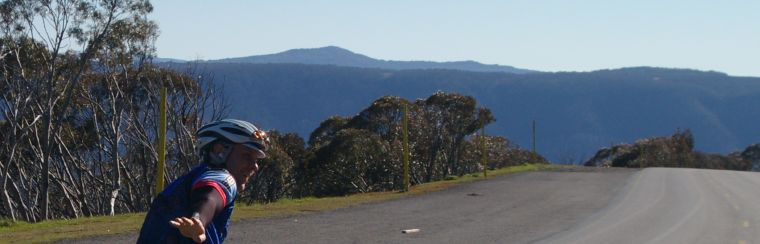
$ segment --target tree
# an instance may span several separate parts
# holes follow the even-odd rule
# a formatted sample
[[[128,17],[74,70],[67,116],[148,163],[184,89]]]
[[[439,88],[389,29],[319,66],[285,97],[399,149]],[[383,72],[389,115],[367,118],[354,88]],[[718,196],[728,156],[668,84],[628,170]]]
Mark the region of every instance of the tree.
[[[427,169],[426,181],[443,178],[451,174],[462,175],[465,171],[460,170],[459,160],[461,148],[465,137],[470,134],[474,133],[483,126],[487,125],[495,120],[488,108],[476,108],[476,102],[473,97],[450,93],[437,92],[423,101],[418,101],[418,105],[422,107],[422,115],[425,119],[422,130],[429,135],[431,144],[427,149],[427,160],[428,164]]]
[[[387,96],[379,98],[368,107],[352,118],[332,117],[324,121],[310,136],[310,151],[314,151],[314,158],[307,161],[308,166],[313,168],[311,164],[334,160],[325,150],[334,153],[342,153],[342,150],[334,151],[336,136],[342,132],[344,137],[347,130],[359,130],[378,136],[395,153],[401,154],[401,123],[404,105],[409,107],[410,121],[409,121],[411,161],[411,179],[413,184],[441,179],[453,173],[459,175],[469,172],[470,168],[462,166],[460,162],[461,153],[464,149],[464,143],[467,136],[475,132],[483,126],[495,121],[489,109],[476,107],[476,102],[474,98],[453,93],[438,92],[423,100],[418,100],[413,103],[399,97]],[[323,177],[318,174],[308,170],[304,167],[300,172],[312,172],[296,174],[311,177]],[[331,145],[329,149],[322,148]],[[366,150],[362,153],[371,153]],[[352,135],[359,133],[354,131]],[[344,190],[334,190],[340,192]]]
[[[396,189],[401,186],[400,161],[400,152],[393,151],[388,143],[383,140],[379,136],[368,131],[348,128],[338,132],[330,143],[318,149],[315,158],[310,163],[310,169],[315,172],[314,194],[318,196],[343,195],[354,193]]]
[[[32,1],[12,0],[0,3],[0,41],[0,113],[0,179],[3,185],[2,215],[32,221],[63,217],[75,217],[145,210],[154,195],[153,177],[156,160],[155,149],[158,107],[158,87],[168,86],[169,94],[167,179],[174,178],[197,163],[193,134],[204,122],[225,116],[226,106],[217,89],[208,81],[188,73],[184,74],[150,65],[150,60],[154,51],[153,44],[157,34],[157,26],[145,17],[153,10],[150,2],[142,0],[78,0]]]
[[[257,202],[272,202],[286,195],[292,184],[292,171],[297,160],[303,156],[298,153],[303,153],[303,140],[295,134],[288,134],[282,135],[276,131],[268,132],[272,144],[267,151],[268,156],[259,162],[260,170],[249,183],[245,193],[241,198],[249,203]]]
[[[409,104],[409,102],[399,97],[393,96],[385,96],[377,99],[368,107],[352,118],[346,125],[346,127],[368,130],[380,136],[385,140],[389,142],[400,140],[401,136],[401,121],[403,117],[403,108],[404,104]]]
[[[540,155],[534,153],[530,150],[525,150],[514,144],[504,137],[498,136],[485,136],[485,141],[487,164],[488,169],[494,169],[520,165],[528,163],[541,163],[545,164],[550,163]],[[466,167],[467,173],[483,171],[480,165],[482,151],[478,147],[482,136],[477,135],[471,137],[465,143],[463,153],[463,167]]]
[[[33,140],[31,144],[41,167],[34,171],[41,178],[37,190],[29,192],[40,197],[41,201],[30,209],[34,213],[30,215],[32,220],[50,218],[49,207],[51,166],[67,167],[53,143],[64,127],[65,119],[69,118],[74,92],[84,76],[95,68],[108,66],[108,60],[120,61],[127,59],[131,62],[137,53],[146,58],[151,52],[152,42],[156,34],[156,25],[144,17],[153,9],[148,1],[138,0],[118,1],[114,0],[106,1],[63,0],[53,1],[29,1],[13,0],[0,3],[0,15],[2,15],[3,46],[4,76],[7,94],[23,94],[22,90],[26,89],[36,95],[27,105],[33,106],[30,113],[41,116],[41,121],[31,128],[31,133],[40,140]],[[80,45],[80,49],[76,50],[68,47]],[[109,59],[101,59],[105,54]]]
[[[318,148],[329,142],[335,135],[339,131],[345,127],[349,120],[350,119],[338,116],[333,116],[322,122],[310,135],[308,144],[312,148]]]

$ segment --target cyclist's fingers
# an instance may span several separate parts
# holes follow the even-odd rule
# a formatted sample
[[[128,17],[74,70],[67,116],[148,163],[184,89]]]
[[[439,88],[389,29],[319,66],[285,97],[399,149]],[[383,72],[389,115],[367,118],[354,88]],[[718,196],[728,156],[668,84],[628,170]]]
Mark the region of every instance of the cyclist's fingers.
[[[186,225],[191,227],[194,226],[195,223],[189,218],[185,217],[182,217],[183,221],[187,224]]]
[[[182,226],[187,224],[186,221],[184,221],[182,217],[178,217],[172,220],[170,220],[170,223],[176,224],[175,227],[177,227]]]
[[[195,227],[199,227],[203,226],[201,221],[195,218],[179,217],[169,221],[172,226],[176,228],[179,228],[184,226]]]
[[[193,223],[193,225],[201,227],[199,226],[203,226],[201,221],[199,219],[195,218],[191,218],[191,219]]]
[[[179,221],[180,226],[186,226],[190,225],[189,221],[185,218],[183,217],[179,217],[175,219],[178,223]]]

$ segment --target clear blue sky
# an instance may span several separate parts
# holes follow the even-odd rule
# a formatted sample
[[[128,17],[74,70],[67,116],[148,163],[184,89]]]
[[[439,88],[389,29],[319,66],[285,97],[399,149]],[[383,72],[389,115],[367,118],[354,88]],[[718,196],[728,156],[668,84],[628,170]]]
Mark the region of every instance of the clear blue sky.
[[[154,12],[150,17],[159,23],[161,34],[157,41],[157,51],[159,57],[189,59],[214,59],[275,53],[295,48],[312,48],[334,45],[375,58],[390,60],[419,60],[442,61],[473,60],[489,64],[499,64],[543,71],[583,71],[634,66],[652,66],[722,71],[731,75],[760,77],[760,1],[754,0],[666,0],[530,1],[463,1],[433,0],[429,1],[399,0],[365,1],[358,0],[302,1],[243,1],[153,0]]]

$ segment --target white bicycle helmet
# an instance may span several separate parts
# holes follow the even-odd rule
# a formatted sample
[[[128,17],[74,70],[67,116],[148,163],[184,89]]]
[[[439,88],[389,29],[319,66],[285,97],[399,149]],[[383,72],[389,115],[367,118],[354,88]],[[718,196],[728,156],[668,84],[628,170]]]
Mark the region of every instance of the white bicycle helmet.
[[[197,148],[199,149],[202,157],[205,157],[204,153],[208,151],[206,147],[221,139],[223,143],[228,142],[238,144],[242,144],[248,147],[259,151],[262,158],[266,157],[265,152],[269,146],[270,142],[267,133],[248,122],[234,119],[223,119],[225,120],[216,121],[203,126],[196,133],[198,140]],[[225,162],[232,148],[230,148],[217,157],[211,157],[207,159],[208,163],[217,165]]]

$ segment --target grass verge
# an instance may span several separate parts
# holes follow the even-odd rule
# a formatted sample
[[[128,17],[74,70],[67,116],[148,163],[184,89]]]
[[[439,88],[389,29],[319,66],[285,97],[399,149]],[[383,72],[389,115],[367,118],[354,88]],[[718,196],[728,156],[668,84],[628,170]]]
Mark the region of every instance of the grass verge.
[[[48,242],[65,239],[80,238],[93,236],[119,234],[137,231],[140,227],[144,219],[145,213],[133,213],[114,216],[104,216],[62,220],[45,221],[37,223],[15,222],[0,220],[0,243],[29,243]],[[412,186],[409,192],[377,192],[356,194],[342,197],[333,197],[317,198],[313,197],[297,199],[283,199],[273,203],[247,205],[243,203],[238,203],[232,217],[233,221],[266,217],[281,217],[313,212],[343,208],[365,203],[389,200],[441,190],[463,183],[484,179],[481,174],[471,174],[460,177],[450,177],[449,180],[433,182]],[[516,166],[487,171],[488,177],[520,172],[532,171],[559,168],[564,166],[537,164],[527,164],[520,166]]]

